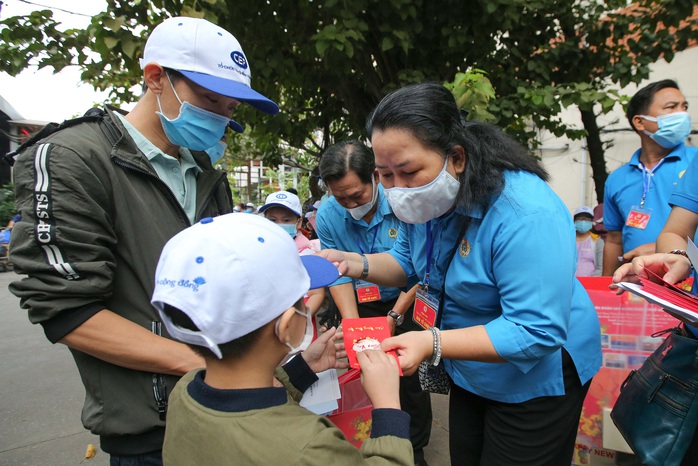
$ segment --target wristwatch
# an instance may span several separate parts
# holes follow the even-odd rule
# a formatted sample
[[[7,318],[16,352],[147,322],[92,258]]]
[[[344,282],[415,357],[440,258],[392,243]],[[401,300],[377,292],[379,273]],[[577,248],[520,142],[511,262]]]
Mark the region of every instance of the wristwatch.
[[[390,310],[387,314],[388,316],[393,318],[395,321],[396,326],[399,326],[403,323],[404,319],[404,315],[398,313],[392,310]]]

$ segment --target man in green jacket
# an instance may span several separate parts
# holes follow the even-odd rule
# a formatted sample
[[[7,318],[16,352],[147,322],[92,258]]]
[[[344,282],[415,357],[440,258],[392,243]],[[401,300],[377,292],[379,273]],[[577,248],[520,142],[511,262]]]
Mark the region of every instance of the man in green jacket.
[[[202,218],[232,212],[232,200],[226,176],[211,166],[227,126],[242,132],[242,126],[230,119],[233,109],[244,102],[268,114],[278,113],[278,105],[250,88],[250,68],[238,41],[227,31],[201,19],[179,17],[166,20],[153,31],[146,44],[141,61],[146,91],[128,115],[107,109],[48,136],[22,151],[15,162],[14,177],[17,202],[22,218],[12,235],[11,258],[17,272],[27,276],[9,286],[29,313],[30,321],[41,324],[49,341],[67,344],[75,359],[87,393],[82,415],[83,425],[101,438],[101,448],[112,456],[112,464],[160,464],[168,395],[181,375],[204,364],[203,360],[186,346],[171,339],[150,303],[157,261],[164,244],[177,233]]]

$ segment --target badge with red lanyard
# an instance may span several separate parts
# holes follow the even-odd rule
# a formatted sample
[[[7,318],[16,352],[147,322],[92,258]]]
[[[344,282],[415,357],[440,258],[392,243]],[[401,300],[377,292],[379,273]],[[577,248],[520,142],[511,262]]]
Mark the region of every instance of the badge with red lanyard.
[[[433,238],[431,232],[431,220],[426,225],[426,264],[425,277],[423,281],[422,288],[417,290],[415,300],[413,311],[413,321],[425,329],[433,327],[436,320],[437,312],[439,308],[439,301],[436,297],[429,295],[429,289],[431,262],[433,250]]]
[[[355,280],[355,287],[358,303],[366,303],[380,300],[381,296],[379,286],[375,284],[362,280]],[[376,225],[374,236],[369,252],[371,254],[375,253],[374,248],[375,242],[380,225]],[[365,252],[358,233],[355,228],[355,231],[357,241],[361,254],[365,254]]]
[[[625,223],[627,226],[644,230],[647,226],[651,217],[652,209],[644,206],[645,200],[651,186],[651,180],[654,172],[665,159],[661,159],[653,168],[649,170],[639,161],[639,165],[643,172],[643,193],[639,206],[632,206]]]

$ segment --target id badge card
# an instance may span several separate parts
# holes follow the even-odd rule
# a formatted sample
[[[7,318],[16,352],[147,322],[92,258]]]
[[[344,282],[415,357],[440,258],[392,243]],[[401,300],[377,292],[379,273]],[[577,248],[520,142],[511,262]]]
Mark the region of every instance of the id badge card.
[[[627,218],[626,222],[626,226],[627,226],[644,230],[647,226],[651,216],[651,209],[638,206],[633,206],[630,211]]]
[[[429,294],[423,290],[417,290],[413,312],[413,321],[425,329],[433,327],[436,319],[436,315],[439,307],[439,300]]]
[[[380,291],[378,285],[366,281],[360,280],[355,281],[355,286],[358,302],[359,303],[365,303],[380,300]]]

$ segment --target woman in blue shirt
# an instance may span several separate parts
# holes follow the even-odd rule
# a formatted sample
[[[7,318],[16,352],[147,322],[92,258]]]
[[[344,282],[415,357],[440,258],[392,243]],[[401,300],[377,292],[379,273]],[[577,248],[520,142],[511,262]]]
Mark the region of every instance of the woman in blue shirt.
[[[395,215],[403,221],[396,244],[390,252],[368,255],[333,251],[322,254],[338,264],[342,274],[392,286],[404,286],[412,273],[421,278],[424,294],[416,318],[428,330],[411,332],[384,341],[383,349],[396,349],[404,372],[411,375],[424,359],[436,364],[441,356],[454,384],[450,396],[449,418],[451,463],[455,465],[570,465],[583,401],[592,378],[601,365],[600,326],[593,304],[576,277],[575,229],[567,208],[546,183],[547,173],[529,153],[495,126],[465,121],[458,110],[452,94],[441,85],[424,83],[408,86],[386,96],[374,110],[367,123],[380,180]],[[442,313],[440,326],[435,315]]]

